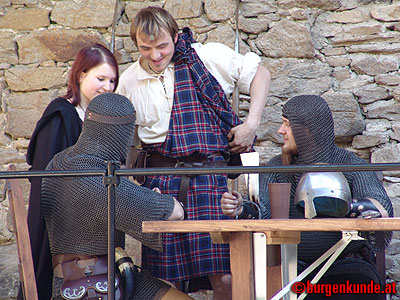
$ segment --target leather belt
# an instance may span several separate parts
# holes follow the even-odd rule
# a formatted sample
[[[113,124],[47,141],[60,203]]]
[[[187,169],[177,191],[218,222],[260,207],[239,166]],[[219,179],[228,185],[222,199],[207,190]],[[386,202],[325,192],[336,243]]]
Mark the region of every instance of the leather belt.
[[[222,155],[219,153],[215,153],[205,156],[196,154],[189,156],[177,158],[177,159],[164,156],[156,152],[153,152],[149,154],[146,167],[169,167],[178,168],[182,167],[191,168],[207,168],[227,166],[226,160],[214,161],[209,161],[209,159],[215,157]],[[187,175],[182,175],[177,200],[183,204],[184,208],[187,208],[187,195],[190,179],[192,177],[197,176]]]
[[[209,158],[220,156],[222,156],[218,153],[207,155],[200,155],[196,154],[189,156],[177,158],[173,158],[164,156],[156,152],[148,153],[148,157],[146,167],[167,167],[171,168],[186,167],[208,167],[225,166],[227,165],[225,161],[209,161]]]
[[[83,268],[94,265],[97,262],[98,258],[93,256],[89,256],[72,254],[57,254],[59,255],[55,255],[52,257],[53,269],[53,275],[59,278],[64,278],[64,276],[62,268],[62,263],[69,261],[77,260],[76,261],[76,263],[79,268]]]

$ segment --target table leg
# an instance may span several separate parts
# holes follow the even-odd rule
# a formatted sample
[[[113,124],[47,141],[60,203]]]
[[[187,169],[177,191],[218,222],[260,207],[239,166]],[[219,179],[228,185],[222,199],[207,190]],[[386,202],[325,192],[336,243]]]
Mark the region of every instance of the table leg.
[[[232,300],[241,300],[246,299],[250,300],[254,299],[254,283],[253,260],[253,249],[252,232],[231,232],[229,237],[230,251],[230,258],[232,278]]]
[[[255,300],[263,300],[267,299],[267,284],[266,286],[267,278],[267,252],[266,235],[263,233],[253,233],[254,264],[254,271],[255,293]]]
[[[297,244],[282,244],[281,247],[282,255],[281,253],[282,259],[282,276],[283,286],[287,285],[293,280],[297,277]],[[291,290],[282,298],[285,300],[297,300],[297,295]]]

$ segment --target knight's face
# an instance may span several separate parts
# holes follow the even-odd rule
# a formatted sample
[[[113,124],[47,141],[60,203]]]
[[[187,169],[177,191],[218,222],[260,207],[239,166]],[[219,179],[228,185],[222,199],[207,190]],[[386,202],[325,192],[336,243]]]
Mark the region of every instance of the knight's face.
[[[279,134],[282,135],[284,144],[283,144],[282,148],[282,152],[290,153],[294,155],[297,154],[297,146],[292,132],[292,128],[291,127],[290,122],[287,118],[283,117],[282,118],[283,121],[281,126],[278,131]]]

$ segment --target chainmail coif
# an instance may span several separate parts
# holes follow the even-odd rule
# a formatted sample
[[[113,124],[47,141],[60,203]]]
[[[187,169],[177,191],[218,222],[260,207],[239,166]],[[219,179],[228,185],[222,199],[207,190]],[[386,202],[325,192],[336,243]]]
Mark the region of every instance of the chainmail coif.
[[[307,165],[319,163],[336,164],[365,164],[366,162],[352,152],[336,147],[334,139],[334,123],[330,108],[323,98],[315,95],[302,95],[290,99],[283,107],[282,113],[289,121],[298,151],[298,155],[293,158],[292,165]],[[343,172],[349,184],[353,198],[358,199],[366,197],[377,199],[387,211],[389,216],[393,217],[393,210],[391,202],[385,190],[374,172]],[[341,232],[303,232],[298,249],[299,260],[311,262],[320,256],[341,238]],[[304,218],[304,213],[294,206],[293,201],[297,185],[302,174],[298,173],[273,173],[271,174],[260,174],[260,198],[268,200],[261,203],[264,218],[269,218],[269,206],[268,183],[275,182],[291,182],[291,197],[290,218]],[[384,249],[391,241],[391,232],[376,232],[372,234],[362,233],[369,240],[369,244],[377,250]],[[345,251],[349,252],[356,251],[366,242],[352,242]],[[282,159],[280,155],[273,158],[267,165],[282,166]]]
[[[43,179],[42,188],[42,205],[48,231],[51,251],[53,255],[63,253],[86,255],[107,255],[107,187],[102,183],[103,177],[54,177]],[[47,166],[47,170],[82,170],[107,169],[107,161],[115,161],[118,169],[120,164],[125,159],[134,130],[134,108],[126,97],[115,94],[107,93],[95,97],[88,106],[82,132],[76,144],[57,154]],[[172,214],[174,202],[172,197],[154,192],[146,188],[138,186],[126,178],[122,177],[116,189],[115,207],[116,245],[124,247],[125,233],[127,233],[153,249],[162,250],[162,243],[160,234],[144,234],[141,229],[142,222],[146,220],[165,220]],[[138,275],[138,290],[137,299],[151,299],[163,289],[168,289],[165,284],[151,278],[143,272]],[[123,124],[110,124],[94,121],[88,117],[89,112],[108,117],[131,117],[130,121]],[[53,293],[59,291],[55,289]]]

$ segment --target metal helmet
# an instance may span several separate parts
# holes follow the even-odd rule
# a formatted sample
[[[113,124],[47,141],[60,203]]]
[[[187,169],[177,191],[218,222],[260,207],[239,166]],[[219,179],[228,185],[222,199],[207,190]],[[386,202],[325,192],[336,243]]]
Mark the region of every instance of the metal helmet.
[[[348,212],[352,199],[350,189],[347,180],[341,172],[311,172],[309,173],[304,173],[300,179],[296,189],[294,200],[296,205],[304,208],[305,217],[310,219],[318,215],[337,217],[344,217]]]

